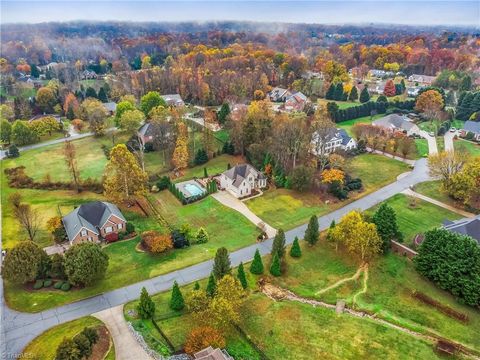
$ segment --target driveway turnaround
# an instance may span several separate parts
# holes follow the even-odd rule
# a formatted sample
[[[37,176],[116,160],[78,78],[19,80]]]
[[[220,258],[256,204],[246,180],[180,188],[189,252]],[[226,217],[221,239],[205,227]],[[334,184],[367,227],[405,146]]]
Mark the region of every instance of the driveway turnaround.
[[[138,298],[142,287],[146,287],[147,291],[152,294],[170,290],[174,281],[184,285],[208,277],[212,269],[213,259],[175,271],[89,298],[38,313],[23,313],[12,310],[7,307],[2,296],[1,303],[2,316],[1,320],[2,332],[0,341],[3,358],[8,358],[15,354],[19,354],[26,345],[37,336],[51,327],[59,324],[121,305]],[[415,164],[413,171],[394,182],[347,205],[340,209],[319,218],[319,227],[321,231],[328,228],[332,220],[338,221],[342,216],[355,209],[365,210],[418,183],[429,180],[427,164],[426,159],[420,159]],[[236,266],[241,262],[248,262],[252,259],[257,248],[263,256],[271,251],[272,241],[271,238],[261,243],[257,243],[230,253],[232,266]],[[286,232],[286,244],[292,243],[295,237],[303,238],[307,226],[306,224]],[[0,282],[1,293],[4,288]]]
[[[215,199],[224,205],[235,210],[240,213],[258,227],[262,228],[262,224],[267,234],[268,238],[274,237],[277,231],[271,226],[266,223],[249,209],[244,203],[226,191],[219,191],[211,195],[215,198]]]
[[[115,348],[116,360],[149,360],[153,359],[149,356],[138,342],[128,327],[125,319],[123,315],[123,304],[109,309],[104,310],[92,315],[99,319],[106,325],[112,336]]]

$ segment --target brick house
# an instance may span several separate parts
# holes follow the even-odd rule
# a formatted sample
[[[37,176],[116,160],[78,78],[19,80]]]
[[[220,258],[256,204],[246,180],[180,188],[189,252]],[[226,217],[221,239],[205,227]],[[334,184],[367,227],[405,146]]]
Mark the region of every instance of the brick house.
[[[62,219],[70,244],[75,244],[87,241],[97,242],[113,233],[117,234],[124,231],[126,226],[126,220],[116,205],[108,202],[95,201],[80,205]]]

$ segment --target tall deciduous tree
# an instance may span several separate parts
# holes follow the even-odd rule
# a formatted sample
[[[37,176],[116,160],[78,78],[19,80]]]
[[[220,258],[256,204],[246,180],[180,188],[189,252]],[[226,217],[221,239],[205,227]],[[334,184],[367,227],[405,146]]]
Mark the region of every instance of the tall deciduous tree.
[[[22,199],[20,193],[14,193],[9,196],[9,201],[13,211],[13,213],[19,222],[21,227],[25,232],[27,234],[30,241],[34,241],[38,231],[40,227],[40,220],[39,215],[37,210],[31,208],[30,204],[21,203]]]
[[[384,89],[384,95],[388,97],[392,97],[396,95],[396,89],[393,80],[389,79],[386,83]]]
[[[312,141],[313,149],[318,158],[318,166],[321,172],[325,169],[328,164],[328,156],[327,145],[331,138],[333,133],[336,131],[336,127],[331,118],[325,106],[319,104],[315,113],[314,120],[312,126],[313,130],[312,137]]]
[[[140,126],[145,119],[145,115],[140,111],[135,109],[133,110],[128,110],[124,111],[120,118],[119,123],[119,127],[128,134],[132,135],[136,134]]]
[[[185,169],[188,165],[188,159],[189,159],[187,142],[188,140],[186,124],[182,123],[178,123],[178,134],[172,160],[173,165],[177,169]]]
[[[78,192],[80,188],[80,173],[78,169],[76,157],[76,151],[75,147],[73,143],[69,141],[64,141],[64,147],[63,151],[66,163],[73,181]]]
[[[419,95],[416,100],[415,110],[423,113],[426,118],[431,120],[440,119],[442,111],[445,105],[442,95],[437,91],[432,89],[424,92]]]
[[[450,187],[452,184],[452,177],[460,171],[463,167],[470,157],[468,153],[464,150],[459,149],[454,152],[452,151],[444,151],[429,156],[428,161],[430,175],[433,177],[438,177],[441,179],[444,190],[449,191]]]
[[[147,117],[148,115],[153,108],[159,106],[167,107],[165,100],[161,97],[159,93],[155,91],[150,91],[141,98],[140,104],[140,108]]]
[[[130,199],[133,195],[142,194],[145,190],[145,185],[148,179],[147,175],[139,166],[133,154],[130,153],[125,144],[120,144],[111,149],[110,155],[110,159],[105,168],[104,183],[104,191],[106,196],[116,201],[121,201]]]
[[[104,133],[106,126],[105,121],[108,116],[108,113],[103,104],[99,100],[92,98],[88,98],[83,101],[80,107],[79,115],[82,120],[87,121],[91,130],[97,135],[101,135]]]

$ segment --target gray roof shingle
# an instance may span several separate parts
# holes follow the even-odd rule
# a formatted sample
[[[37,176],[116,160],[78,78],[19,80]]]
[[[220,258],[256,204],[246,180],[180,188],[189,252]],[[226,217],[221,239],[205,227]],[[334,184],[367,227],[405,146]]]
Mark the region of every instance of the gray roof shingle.
[[[480,244],[480,214],[474,218],[466,218],[455,221],[444,221],[444,228],[450,231],[463,235],[470,236]]]
[[[480,122],[470,121],[466,121],[464,124],[463,130],[477,134],[480,134]]]

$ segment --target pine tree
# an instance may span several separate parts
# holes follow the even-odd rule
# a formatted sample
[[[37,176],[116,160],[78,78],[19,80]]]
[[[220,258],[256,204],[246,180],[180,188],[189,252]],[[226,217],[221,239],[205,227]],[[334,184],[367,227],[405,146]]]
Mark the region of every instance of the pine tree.
[[[309,222],[307,229],[305,233],[305,238],[304,240],[308,242],[310,245],[314,245],[318,240],[319,236],[319,227],[318,220],[316,215],[312,215]]]
[[[208,296],[212,297],[215,295],[216,289],[216,281],[212,271],[209,277],[208,284],[207,282],[206,292]]]
[[[104,103],[108,102],[108,98],[105,90],[103,87],[101,87],[98,93],[98,99]]]
[[[301,249],[299,243],[298,237],[295,237],[294,241],[290,250],[290,256],[296,258],[297,258],[301,257]]]
[[[244,269],[243,263],[241,262],[238,268],[237,277],[241,284],[244,290],[245,289],[246,289],[248,285],[245,272]]]
[[[335,88],[334,96],[334,100],[341,101],[343,100],[344,94],[343,84],[338,82]]]
[[[398,237],[400,232],[399,231],[396,219],[396,215],[394,209],[386,203],[382,203],[378,209],[374,214],[372,218],[373,223],[376,225],[378,234],[382,238],[383,244],[383,252],[386,253],[390,248],[391,244],[391,240]]]
[[[227,117],[230,113],[230,109],[228,104],[227,103],[223,103],[220,109],[217,114],[218,120],[219,123],[223,125],[225,122],[227,118]]]
[[[67,119],[72,120],[76,117],[75,116],[73,106],[69,106],[68,109],[67,113],[66,114]]]
[[[140,300],[137,306],[137,311],[141,318],[144,319],[148,319],[152,318],[155,312],[155,304],[148,293],[145,287],[142,287],[141,293]]]
[[[171,295],[170,304],[170,308],[174,310],[179,311],[183,309],[185,305],[183,296],[177,282],[175,280],[174,282]]]
[[[280,259],[276,253],[273,257],[273,259],[270,268],[270,274],[276,277],[281,276],[281,264]]]
[[[263,274],[264,270],[264,266],[262,260],[259,250],[257,249],[255,253],[253,261],[250,266],[250,273],[258,275]]]
[[[349,100],[354,102],[355,101],[358,99],[358,91],[356,87],[357,86],[353,86],[349,94]]]
[[[199,290],[200,289],[200,285],[197,280],[194,285],[194,290]]]
[[[213,268],[213,273],[216,279],[220,279],[225,275],[231,272],[231,265],[229,257],[228,250],[224,247],[222,247],[217,250],[214,261]]]
[[[208,176],[208,172],[206,167],[204,167],[204,177],[207,178]]]
[[[359,99],[361,103],[365,103],[369,101],[370,99],[370,95],[366,86],[362,89]]]
[[[285,241],[286,243],[285,234],[283,230],[284,229],[279,229],[276,234],[273,241],[272,246],[271,255],[277,254],[281,258],[284,256],[285,252]]]
[[[329,100],[334,100],[335,88],[334,84],[331,84],[327,91],[326,95],[326,99]]]

